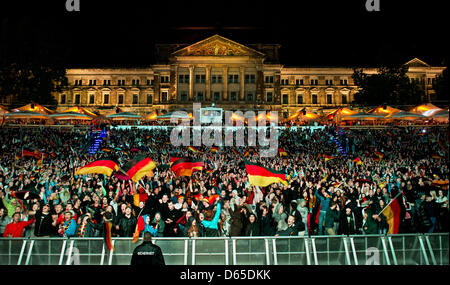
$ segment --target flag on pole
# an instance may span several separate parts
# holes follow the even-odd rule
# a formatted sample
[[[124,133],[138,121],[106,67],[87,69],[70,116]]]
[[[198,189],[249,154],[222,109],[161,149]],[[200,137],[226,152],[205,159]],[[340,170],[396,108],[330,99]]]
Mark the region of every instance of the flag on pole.
[[[388,234],[398,234],[399,230],[400,222],[401,204],[398,199],[402,192],[399,192],[390,202],[379,214],[383,213],[389,226]]]
[[[177,176],[192,176],[192,172],[199,171],[203,170],[203,161],[190,158],[180,158],[172,163],[170,168],[174,171]]]
[[[153,170],[156,166],[155,162],[150,158],[145,156],[146,155],[137,155],[132,159],[128,160],[122,168],[121,168],[123,172],[135,182],[139,181],[143,176],[148,175],[152,176],[153,174]]]
[[[109,159],[102,159],[104,160],[99,160],[91,162],[77,170],[74,175],[86,174],[90,174],[94,173],[99,174],[105,174],[103,175],[111,176],[112,172],[119,169],[119,166],[117,162],[113,160]]]
[[[324,156],[326,162],[327,161],[335,159],[335,157],[326,155],[327,154],[322,155]]]
[[[282,156],[288,156],[287,152],[282,148],[280,146],[279,151],[279,155]]]
[[[255,186],[259,186],[264,187],[274,183],[281,183],[284,185],[288,185],[285,173],[268,168],[265,167],[258,163],[252,163],[248,161],[244,161],[245,167],[248,174],[249,181],[250,185]]]
[[[362,163],[361,159],[358,157],[354,159],[353,162],[355,162],[359,165],[363,164]]]
[[[195,153],[198,153],[199,152],[195,147],[191,146],[190,145],[188,149]]]

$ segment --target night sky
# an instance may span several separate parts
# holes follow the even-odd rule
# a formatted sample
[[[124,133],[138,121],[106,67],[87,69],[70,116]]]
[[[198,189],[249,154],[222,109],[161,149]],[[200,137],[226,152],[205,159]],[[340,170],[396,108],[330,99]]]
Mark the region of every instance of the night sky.
[[[281,63],[287,66],[377,66],[381,64],[392,64],[403,63],[417,56],[433,65],[448,65],[448,31],[444,28],[446,10],[443,1],[403,1],[381,0],[381,12],[368,12],[365,8],[366,0],[302,1],[207,1],[129,0],[123,1],[81,0],[81,12],[65,12],[65,0],[35,1],[0,1],[0,61],[25,61],[30,60],[61,63],[68,67],[146,66],[155,62],[153,46],[157,43],[193,43],[217,33],[240,43],[281,43]]]

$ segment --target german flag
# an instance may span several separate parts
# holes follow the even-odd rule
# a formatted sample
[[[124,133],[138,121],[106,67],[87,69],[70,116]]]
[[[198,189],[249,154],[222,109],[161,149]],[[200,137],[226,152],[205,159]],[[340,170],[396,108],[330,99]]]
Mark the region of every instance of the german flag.
[[[145,228],[145,223],[144,218],[143,216],[139,216],[136,226],[134,234],[133,233],[132,243],[136,243],[139,239],[140,232],[144,230]]]
[[[112,223],[111,221],[107,221],[105,224],[105,242],[108,250],[110,251],[114,251],[114,248],[112,244],[112,234],[111,236]]]
[[[146,202],[148,198],[148,196],[145,192],[145,190],[140,184],[137,192],[139,193],[135,193],[133,196],[133,204],[137,207],[139,207],[139,203],[142,202]]]
[[[374,153],[379,159],[383,159],[384,154],[378,151],[374,151],[376,152]]]
[[[209,150],[212,152],[217,153],[218,151],[218,147],[213,147]]]
[[[244,159],[247,155],[248,157],[249,151],[249,150],[246,150],[243,155]]]
[[[102,147],[100,150],[104,152],[110,152],[113,150],[109,147]]]
[[[362,163],[361,159],[358,157],[354,159],[353,162],[355,162],[359,165],[363,164]]]
[[[443,159],[443,157],[438,154],[433,154],[431,157],[434,159]]]
[[[259,186],[264,187],[274,183],[278,183],[280,182],[285,185],[288,185],[286,177],[286,174],[282,173],[282,172],[267,168],[257,163],[252,163],[244,160],[245,167],[248,175],[249,181],[251,186]]]
[[[217,198],[220,198],[220,195],[216,194],[212,195],[206,198],[202,198],[208,200],[209,205],[213,205]]]
[[[37,150],[35,150],[34,153],[34,157],[37,159],[41,159],[42,157],[46,158],[47,156],[48,155]]]
[[[203,161],[199,160],[195,160],[190,158],[181,158],[172,163],[171,168],[175,173],[178,176],[192,176],[192,172],[199,171],[203,170]]]
[[[119,167],[118,163],[113,160],[107,159],[102,159],[104,160],[99,160],[89,163],[75,172],[75,175],[86,174],[90,174],[94,173],[108,175],[106,176],[111,176],[111,175],[114,170],[118,171]]]
[[[240,155],[240,154],[234,147],[232,150],[235,155]]]
[[[177,160],[181,158],[176,157],[170,157],[170,165],[171,165]]]
[[[189,146],[188,149],[195,153],[198,153],[199,152],[195,147],[191,146]]]
[[[402,193],[403,192],[399,192],[395,197],[379,214],[383,213],[389,226],[388,234],[398,234],[399,230],[400,220],[401,207],[398,198]]]
[[[327,161],[335,159],[335,157],[326,155],[327,154],[322,155],[324,156],[326,162]]]
[[[22,151],[22,157],[36,157],[35,154],[35,152],[27,148],[23,148]]]
[[[279,155],[282,156],[288,156],[287,152],[282,148],[280,146],[279,151]]]
[[[16,154],[15,157],[16,160],[18,160],[22,157],[21,156]]]
[[[132,158],[134,159],[128,160],[125,164],[121,169],[123,172],[135,182],[139,181],[141,178],[147,174],[152,174],[152,171],[156,166],[155,162],[150,158],[143,155],[139,155]]]

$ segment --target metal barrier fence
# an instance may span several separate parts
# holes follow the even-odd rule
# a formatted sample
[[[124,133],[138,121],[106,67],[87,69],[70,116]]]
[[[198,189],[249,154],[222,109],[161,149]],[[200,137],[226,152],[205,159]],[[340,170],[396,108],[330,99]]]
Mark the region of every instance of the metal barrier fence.
[[[326,265],[365,265],[369,264],[392,265],[449,265],[449,233],[444,233],[431,234],[371,235],[294,237],[237,237],[227,238],[223,237],[213,238],[154,238],[153,242],[162,248],[166,264],[171,265]],[[131,238],[113,238],[113,244],[116,250],[107,252],[102,238],[0,238],[0,265],[126,265],[130,264],[133,249],[141,243],[132,244]]]

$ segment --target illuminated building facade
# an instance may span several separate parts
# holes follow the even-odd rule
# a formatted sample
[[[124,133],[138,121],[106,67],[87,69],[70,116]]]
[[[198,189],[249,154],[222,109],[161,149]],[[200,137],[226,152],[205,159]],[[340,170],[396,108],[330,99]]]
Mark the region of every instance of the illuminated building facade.
[[[280,45],[272,44],[243,45],[221,36],[216,35],[191,45],[158,45],[156,48],[159,58],[157,63],[146,68],[109,68],[67,69],[69,87],[63,92],[55,95],[58,102],[58,111],[77,105],[98,109],[102,113],[109,113],[113,110],[132,111],[142,114],[158,111],[191,110],[193,102],[199,102],[206,107],[212,104],[225,110],[267,110],[271,108],[285,116],[302,108],[313,110],[326,108],[330,109],[350,105],[358,88],[352,80],[353,69],[345,67],[284,67],[279,61],[279,51]],[[433,95],[432,85],[435,79],[446,68],[442,67],[433,67],[416,58],[405,64],[409,67],[408,76],[422,84],[429,99]],[[364,68],[364,72],[369,74],[377,72],[375,68]]]

